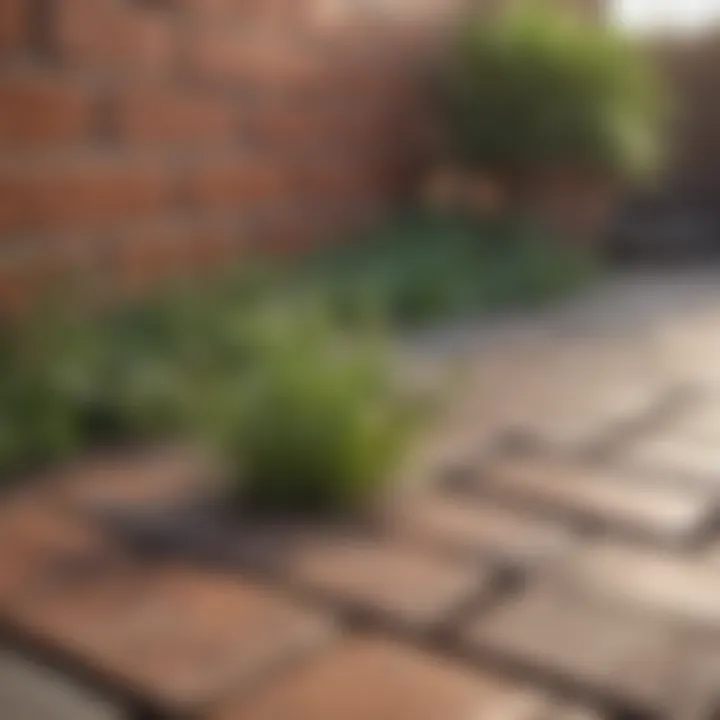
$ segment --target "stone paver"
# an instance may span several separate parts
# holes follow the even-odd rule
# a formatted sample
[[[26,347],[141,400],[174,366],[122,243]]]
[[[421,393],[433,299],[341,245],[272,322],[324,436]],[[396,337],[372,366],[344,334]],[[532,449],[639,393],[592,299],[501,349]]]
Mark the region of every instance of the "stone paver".
[[[402,371],[417,382],[444,388],[449,367],[459,390],[431,438],[400,473],[402,501],[389,510],[387,526],[345,528],[276,522],[218,512],[219,475],[200,453],[176,448],[98,455],[49,475],[33,489],[0,501],[0,622],[33,648],[46,649],[68,677],[80,672],[129,706],[165,717],[222,720],[611,720],[635,716],[650,720],[710,720],[720,709],[720,532],[718,521],[720,478],[720,366],[717,361],[720,286],[716,272],[700,283],[693,273],[681,278],[619,280],[593,298],[529,317],[466,328],[405,346]],[[88,705],[36,684],[42,703],[21,698],[8,683],[24,686],[16,659],[5,665],[0,657],[0,720],[32,720],[94,716],[94,692]],[[445,468],[481,454],[486,460],[441,487]],[[497,442],[521,437],[530,443]]]
[[[491,597],[495,589],[496,577],[492,565],[477,562],[463,563],[436,556],[424,550],[381,540],[341,540],[308,543],[296,552],[286,570],[292,582],[339,606],[369,618],[393,622],[408,629],[422,631],[444,625],[466,602]]]
[[[250,703],[242,701],[219,712],[212,720],[465,720],[472,718],[492,720],[544,720],[550,707],[549,699],[540,693],[482,674],[476,674],[420,652],[380,641],[364,640],[351,642],[308,663]]]
[[[717,444],[720,440],[720,396],[716,389],[698,386],[694,402],[688,404],[664,426],[676,436],[686,439],[691,439],[708,444]]]
[[[720,493],[720,445],[702,439],[666,432],[640,439],[629,445],[621,456],[621,460],[631,467],[636,467],[649,475],[656,474],[659,480],[670,479],[689,481],[716,493]]]
[[[485,662],[491,657],[511,663],[540,677],[553,679],[574,690],[593,694],[604,700],[635,711],[663,714],[671,706],[674,699],[678,657],[682,647],[673,626],[654,621],[639,614],[620,613],[601,604],[579,601],[552,588],[537,586],[515,599],[501,604],[493,611],[481,614],[458,631],[459,641],[469,654]]]
[[[639,383],[601,383],[589,387],[580,380],[575,382],[570,378],[566,378],[563,391],[568,397],[563,398],[555,394],[536,410],[536,420],[531,424],[517,423],[518,429],[524,429],[527,435],[534,436],[544,445],[567,451],[582,450],[612,440],[618,435],[640,425],[664,403],[659,389],[654,386],[645,388]]]
[[[182,447],[169,446],[132,452],[128,451],[117,454],[101,454],[84,459],[47,478],[47,484],[57,499],[72,507],[91,511],[146,510],[150,507],[166,507],[190,502],[209,493],[217,482],[211,464],[197,451]]]
[[[441,548],[460,557],[490,557],[503,561],[524,563],[551,558],[565,549],[571,539],[568,531],[559,524],[528,513],[517,512],[493,503],[466,502],[439,492],[424,493],[416,498],[404,500],[400,509],[391,516],[392,525],[399,535],[415,542]]]
[[[265,675],[329,640],[332,628],[329,621],[267,591],[236,579],[180,567],[129,567],[121,571],[113,569],[90,580],[50,592],[27,594],[2,607],[2,615],[35,641],[91,671],[104,684],[172,715],[194,711],[224,696],[260,681]]]
[[[50,670],[8,651],[0,651],[0,716],[5,720],[123,720],[121,710],[85,688],[69,681],[66,675]]]
[[[110,563],[117,559],[116,549],[96,529],[76,518],[66,515],[41,495],[31,492],[25,492],[19,495],[5,499],[0,505],[0,605],[23,593],[37,592],[60,585],[91,571],[102,563]]]
[[[703,559],[630,547],[612,543],[595,543],[578,549],[558,567],[556,573],[561,583],[585,597],[603,597],[609,600],[628,603],[645,612],[650,612],[676,620],[685,621],[695,626],[720,631],[720,568]]]
[[[468,469],[458,483],[463,491],[497,498],[530,509],[574,519],[594,530],[616,532],[669,545],[690,542],[707,529],[715,515],[715,505],[707,493],[634,481],[630,475],[617,471],[597,469],[578,462],[533,457],[529,458],[500,458],[492,460],[482,467]]]

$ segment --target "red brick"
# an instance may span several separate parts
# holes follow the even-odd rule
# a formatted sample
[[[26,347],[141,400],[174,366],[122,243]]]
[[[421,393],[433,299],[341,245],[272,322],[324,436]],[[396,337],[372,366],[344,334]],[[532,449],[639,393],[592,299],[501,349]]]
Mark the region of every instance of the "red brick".
[[[227,81],[245,88],[254,88],[265,91],[269,88],[279,89],[310,87],[321,79],[323,72],[322,63],[312,49],[296,42],[286,36],[255,32],[240,34],[229,29],[221,31],[199,25],[191,36],[188,60],[193,74],[205,79],[215,81]]]
[[[26,45],[29,35],[29,0],[3,0],[0,4],[0,54],[12,53],[21,49]]]
[[[191,223],[170,220],[135,229],[122,239],[114,251],[112,267],[121,286],[129,291],[142,291],[151,287],[153,283],[169,278],[196,275],[217,266],[235,261],[240,249],[240,233],[237,224],[232,222],[202,221]]]
[[[286,173],[280,166],[266,160],[238,155],[226,156],[210,157],[189,169],[187,180],[187,192],[189,201],[205,209],[218,208],[238,208],[260,201],[281,197],[287,186]]]
[[[57,34],[57,45],[63,58],[93,70],[121,72],[141,72],[145,74],[162,74],[171,67],[174,57],[174,40],[171,19],[167,14],[116,0],[95,0],[91,4],[84,0],[61,0],[56,3],[57,18],[54,26]]]
[[[0,147],[15,148],[48,147],[78,141],[91,132],[93,119],[93,98],[87,91],[75,85],[69,84],[58,78],[41,77],[29,75],[4,76],[0,82]]]
[[[124,140],[134,143],[171,144],[215,144],[227,142],[233,138],[235,119],[232,107],[218,99],[204,94],[147,88],[126,91],[118,98],[116,108],[118,126]]]
[[[249,142],[281,151],[296,151],[315,146],[324,147],[328,141],[328,136],[333,130],[333,122],[327,118],[327,110],[320,105],[303,100],[291,103],[286,97],[281,100],[273,102],[268,101],[249,103],[243,106],[239,114],[239,126],[243,135]]]
[[[105,158],[88,160],[78,160],[48,164],[6,164],[0,168],[0,233],[71,230],[108,226],[114,223],[158,213],[169,205],[172,189],[171,176],[165,168],[148,162]]]
[[[299,165],[293,175],[293,187],[298,196],[321,198],[329,202],[357,197],[366,197],[373,194],[375,185],[380,178],[374,176],[372,171],[377,169],[368,167],[366,158],[356,157],[335,159],[332,156],[318,160],[308,161]]]
[[[243,0],[176,0],[176,4],[201,19],[219,19],[223,20],[234,17],[245,23],[280,22],[296,27],[297,22],[307,15],[305,4],[296,0]]]

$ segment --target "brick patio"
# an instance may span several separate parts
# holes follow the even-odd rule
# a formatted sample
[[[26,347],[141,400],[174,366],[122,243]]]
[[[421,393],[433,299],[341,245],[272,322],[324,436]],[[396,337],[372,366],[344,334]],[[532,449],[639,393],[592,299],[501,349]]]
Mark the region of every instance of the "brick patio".
[[[417,480],[376,526],[348,528],[270,526],[231,518],[202,498],[210,471],[199,458],[177,448],[90,459],[7,494],[0,506],[0,620],[12,645],[72,682],[79,681],[129,716],[215,720],[617,720],[628,718],[710,720],[720,714],[720,451],[720,291],[714,275],[620,280],[576,306],[412,346],[419,373],[430,372],[459,353],[466,360],[461,394],[407,474]],[[60,707],[34,715],[14,702],[7,720],[74,717]],[[0,691],[13,674],[0,668]]]

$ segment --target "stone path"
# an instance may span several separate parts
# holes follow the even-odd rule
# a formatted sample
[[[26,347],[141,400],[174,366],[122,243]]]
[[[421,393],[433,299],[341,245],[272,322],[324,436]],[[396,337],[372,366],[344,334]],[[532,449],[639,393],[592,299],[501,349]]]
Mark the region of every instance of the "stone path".
[[[201,459],[184,450],[162,448],[130,456],[91,458],[9,493],[0,502],[0,622],[8,652],[0,658],[0,719],[5,720],[137,718],[197,718],[201,720],[561,720],[710,720],[720,714],[720,278],[711,272],[623,278],[569,307],[527,318],[415,340],[404,363],[423,382],[437,382],[450,367],[457,387],[450,409],[399,480],[402,491],[381,524],[351,528],[270,525],[230,518],[214,505],[197,501],[210,472]]]

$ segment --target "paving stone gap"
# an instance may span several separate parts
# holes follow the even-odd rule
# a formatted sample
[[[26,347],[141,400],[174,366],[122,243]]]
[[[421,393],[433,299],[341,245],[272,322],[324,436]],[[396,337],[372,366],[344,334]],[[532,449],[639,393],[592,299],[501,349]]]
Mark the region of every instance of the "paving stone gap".
[[[631,473],[598,467],[572,460],[533,458],[493,458],[484,464],[474,463],[455,470],[446,485],[460,497],[488,497],[507,505],[561,520],[571,521],[584,532],[612,533],[669,547],[682,547],[694,543],[712,527],[716,516],[716,504],[711,494],[698,489],[688,489],[657,485],[652,486],[635,480]]]
[[[570,528],[530,513],[510,509],[492,501],[469,503],[438,490],[422,493],[418,497],[406,498],[399,509],[391,515],[390,523],[397,535],[416,543],[441,550],[453,556],[463,558],[487,558],[512,567],[534,566],[540,563],[550,561],[573,541]]]

